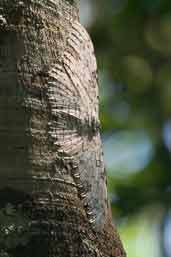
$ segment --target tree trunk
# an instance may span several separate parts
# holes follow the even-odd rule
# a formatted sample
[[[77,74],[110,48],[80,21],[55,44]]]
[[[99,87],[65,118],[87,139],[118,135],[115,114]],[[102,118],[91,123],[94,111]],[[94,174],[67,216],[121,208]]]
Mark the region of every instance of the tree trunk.
[[[7,257],[93,257],[97,256],[108,257],[121,257],[125,256],[120,240],[112,224],[111,213],[107,198],[106,181],[99,130],[98,109],[98,91],[95,60],[93,46],[85,29],[80,25],[78,15],[78,4],[76,0],[0,0],[0,143],[0,256]]]

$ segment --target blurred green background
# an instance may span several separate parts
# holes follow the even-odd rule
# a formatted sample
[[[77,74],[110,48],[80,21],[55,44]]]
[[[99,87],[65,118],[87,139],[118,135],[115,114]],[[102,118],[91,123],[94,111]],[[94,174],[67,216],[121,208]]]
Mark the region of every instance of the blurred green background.
[[[98,60],[100,87],[100,112],[105,158],[108,174],[108,188],[113,210],[114,222],[118,224],[120,234],[129,257],[171,257],[171,0],[81,0],[81,21],[87,28],[95,45],[96,55]]]

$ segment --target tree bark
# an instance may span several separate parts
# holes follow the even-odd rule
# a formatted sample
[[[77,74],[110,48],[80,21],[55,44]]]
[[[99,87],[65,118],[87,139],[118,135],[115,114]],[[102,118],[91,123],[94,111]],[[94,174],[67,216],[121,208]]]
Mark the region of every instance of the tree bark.
[[[125,256],[119,237],[112,223],[111,212],[107,198],[106,179],[99,131],[98,108],[98,91],[96,71],[96,62],[91,41],[86,31],[79,23],[78,4],[77,0],[12,0],[1,0],[0,7],[0,143],[0,256],[13,257],[23,256],[28,257],[81,257],[93,257],[97,256],[110,257],[121,257]]]

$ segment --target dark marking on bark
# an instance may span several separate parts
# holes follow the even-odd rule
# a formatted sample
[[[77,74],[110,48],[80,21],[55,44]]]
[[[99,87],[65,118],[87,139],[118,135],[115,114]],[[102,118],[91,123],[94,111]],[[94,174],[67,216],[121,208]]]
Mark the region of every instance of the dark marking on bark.
[[[15,205],[21,204],[22,203],[26,201],[27,200],[31,200],[31,196],[25,192],[17,190],[12,189],[7,187],[8,188],[4,188],[0,190],[0,208],[4,208],[8,202],[9,203]]]

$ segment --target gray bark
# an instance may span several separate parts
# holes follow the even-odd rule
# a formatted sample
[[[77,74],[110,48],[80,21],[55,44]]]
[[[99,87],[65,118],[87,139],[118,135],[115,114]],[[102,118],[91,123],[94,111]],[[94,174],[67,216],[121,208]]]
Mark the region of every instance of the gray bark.
[[[98,90],[96,61],[92,44],[88,34],[79,22],[78,2],[69,0],[28,0],[22,1],[0,0],[0,7],[0,143],[0,256],[17,257],[21,256],[30,257],[78,257],[93,257],[97,256],[110,257],[121,257],[125,256],[119,237],[112,223],[111,213],[107,198],[106,179],[99,129],[98,108]]]

